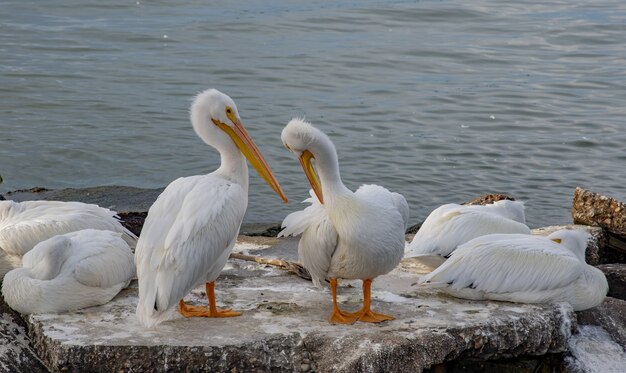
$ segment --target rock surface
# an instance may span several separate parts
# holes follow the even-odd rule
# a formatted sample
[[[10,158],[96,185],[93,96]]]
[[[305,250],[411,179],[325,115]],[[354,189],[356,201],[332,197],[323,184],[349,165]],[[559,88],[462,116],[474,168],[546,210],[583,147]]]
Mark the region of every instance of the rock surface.
[[[149,208],[156,199],[163,189],[147,189],[123,186],[101,186],[99,187],[81,188],[79,189],[71,188],[56,190],[50,190],[43,188],[34,188],[27,190],[22,190],[14,191],[4,194],[6,198],[17,201],[40,200],[77,201],[87,203],[91,203],[120,212],[147,212]]]
[[[626,237],[626,204],[623,203],[613,198],[605,196],[577,187],[575,191],[572,212],[573,221],[577,224],[594,225],[601,226],[610,232],[621,236]]]
[[[610,297],[607,297],[601,305],[588,310],[576,312],[578,324],[583,325],[594,325],[603,327],[611,336],[612,338],[624,348],[626,348],[626,301]]]
[[[626,300],[626,264],[616,263],[606,264],[596,266],[605,274],[605,275],[609,284],[609,289],[608,296],[616,298],[623,300]]]
[[[39,359],[31,345],[25,330],[25,323],[17,313],[9,308],[7,304],[0,297],[0,372],[29,372],[36,373],[48,371]]]
[[[585,255],[586,262],[591,265],[595,265],[605,262],[603,261],[606,257],[606,253],[608,241],[608,237],[606,233],[602,228],[584,225],[562,225],[558,226],[551,226],[534,229],[531,232],[532,234],[546,236],[558,230],[564,229],[577,230],[575,229],[583,230],[590,234],[591,238],[588,240],[588,244]]]
[[[380,324],[331,325],[327,321],[331,307],[331,298],[328,290],[315,289],[311,283],[278,269],[249,262],[231,260],[216,283],[218,305],[244,311],[243,316],[233,319],[185,319],[178,315],[153,330],[145,330],[139,326],[134,316],[137,294],[133,284],[108,304],[71,313],[31,316],[27,319],[33,344],[46,364],[54,370],[71,371],[184,371],[188,370],[235,371],[306,371],[369,372],[420,371],[431,366],[461,357],[493,359],[564,351],[576,323],[570,306],[566,304],[540,306],[493,302],[473,302],[444,297],[423,289],[416,284],[417,275],[401,268],[377,279],[373,286],[373,309],[396,316],[396,320]],[[240,240],[235,250],[242,253],[294,260],[296,240],[259,237]],[[360,306],[362,297],[360,282],[343,282],[339,292],[339,300],[343,309],[354,310]],[[194,304],[206,302],[203,291],[197,289],[185,299]]]

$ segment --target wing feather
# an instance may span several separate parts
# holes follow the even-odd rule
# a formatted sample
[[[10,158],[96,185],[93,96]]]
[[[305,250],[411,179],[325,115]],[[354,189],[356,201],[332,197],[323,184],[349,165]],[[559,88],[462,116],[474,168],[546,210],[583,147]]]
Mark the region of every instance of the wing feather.
[[[145,325],[150,325],[164,312],[173,306],[199,283],[206,280],[209,270],[219,272],[223,268],[215,268],[214,264],[224,258],[224,253],[232,248],[240,227],[247,204],[247,196],[241,186],[214,174],[204,176],[180,179],[166,189],[151,208],[146,221],[145,236],[142,231],[137,247],[136,257],[140,299],[137,313]]]
[[[451,289],[458,290],[465,288],[470,288],[488,293],[502,293],[549,290],[567,286],[581,275],[582,267],[580,262],[572,252],[544,237],[539,237],[517,234],[496,234],[479,237],[460,246],[444,264],[429,274],[422,278],[421,282],[429,282],[435,284],[450,284]]]

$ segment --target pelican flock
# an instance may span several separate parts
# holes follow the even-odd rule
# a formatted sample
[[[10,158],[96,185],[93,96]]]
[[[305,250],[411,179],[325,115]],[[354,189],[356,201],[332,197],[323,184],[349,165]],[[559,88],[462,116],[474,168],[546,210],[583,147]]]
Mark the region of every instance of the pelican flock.
[[[23,267],[14,269],[7,273],[2,284],[2,295],[9,306],[19,312],[25,314],[59,312],[78,309],[107,303],[123,288],[128,285],[135,272],[133,255],[128,243],[122,239],[122,233],[102,230],[86,229],[62,235],[58,235],[39,243],[23,256]]]
[[[477,300],[494,300],[527,303],[569,302],[575,311],[583,310],[597,306],[603,301],[608,291],[608,284],[604,272],[585,263],[585,252],[589,235],[582,230],[559,230],[546,237],[520,234],[495,234],[479,237],[464,244],[454,251],[448,260],[432,272],[423,277],[420,281],[432,287],[440,287],[446,292],[456,297]]]
[[[525,211],[524,204],[518,201],[502,200],[492,204],[467,206],[455,204],[447,204],[439,207],[430,213],[414,237],[405,256],[435,255],[446,256],[450,255],[457,246],[477,237],[489,234],[502,233],[510,233],[531,234],[530,230],[525,223]]]
[[[220,153],[220,167],[209,174],[183,177],[171,182],[150,208],[139,239],[122,226],[115,212],[98,206],[75,202],[37,201],[22,202],[0,201],[0,278],[4,277],[2,292],[8,304],[21,313],[60,312],[109,302],[137,273],[139,298],[136,310],[136,318],[144,327],[152,327],[171,318],[175,309],[186,317],[229,317],[241,315],[238,311],[216,308],[215,283],[235,244],[248,202],[248,161],[283,201],[288,201],[266,161],[242,124],[235,102],[228,96],[212,88],[196,95],[189,112],[194,133]],[[501,201],[485,206],[442,205],[430,214],[405,252],[405,230],[408,225],[409,207],[405,198],[378,185],[363,185],[354,192],[345,186],[340,175],[337,149],[326,134],[302,119],[292,119],[281,132],[282,143],[299,161],[311,187],[308,207],[285,216],[279,236],[301,236],[298,245],[299,258],[317,286],[329,283],[332,297],[331,323],[351,324],[357,321],[376,323],[395,318],[371,310],[371,287],[373,279],[391,272],[404,256],[438,255],[449,258],[439,267],[419,280],[425,286],[436,288],[460,298],[531,303],[569,302],[577,311],[601,304],[609,287],[603,273],[585,262],[588,235],[580,231],[560,230],[547,237],[532,236],[525,220],[525,208],[522,202]],[[363,281],[363,306],[356,312],[341,310],[337,300],[338,281],[359,279]],[[185,303],[184,298],[192,289],[204,283],[208,306],[196,306]],[[137,244],[134,258],[130,249]]]
[[[114,211],[91,204],[76,202],[44,201],[32,201],[16,202],[8,200],[0,202],[0,280],[9,270],[21,266],[22,256],[28,252],[37,244],[54,236],[86,229],[92,229],[107,230],[120,233],[129,245],[134,246],[137,237],[122,225]]]
[[[179,178],[168,185],[149,210],[136,250],[137,273],[139,284],[139,301],[135,312],[139,320],[145,327],[151,327],[169,318],[169,311],[178,304],[180,313],[186,317],[228,317],[241,315],[235,310],[217,310],[214,292],[214,282],[224,266],[234,245],[247,207],[248,197],[248,170],[246,159],[286,203],[287,199],[262,155],[242,124],[235,102],[228,96],[214,89],[210,89],[199,94],[191,105],[191,122],[196,133],[204,142],[218,150],[221,156],[221,166],[210,174]],[[196,286],[205,284],[209,307],[188,305],[182,299]]]
[[[372,279],[389,272],[401,261],[405,246],[404,233],[408,217],[408,204],[402,195],[393,193],[379,185],[363,185],[355,193],[347,188],[341,180],[336,148],[327,135],[303,120],[293,118],[280,134],[284,146],[298,158],[312,188],[310,206],[303,210],[288,215],[281,225],[285,228],[278,236],[301,235],[298,247],[300,259],[311,275],[316,285],[329,279],[333,300],[333,306],[330,323],[350,324],[356,321],[377,322],[394,319],[390,316],[372,311],[370,305]],[[363,308],[354,314],[340,310],[337,301],[337,285],[339,279],[363,279]]]

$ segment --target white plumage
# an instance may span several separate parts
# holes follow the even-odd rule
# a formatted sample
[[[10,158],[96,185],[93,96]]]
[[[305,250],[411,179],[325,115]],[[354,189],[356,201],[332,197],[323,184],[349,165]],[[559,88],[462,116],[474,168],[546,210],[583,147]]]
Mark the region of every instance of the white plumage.
[[[216,310],[212,286],[225,264],[234,245],[247,207],[248,195],[248,172],[246,157],[276,192],[286,199],[265,161],[242,125],[235,104],[231,98],[212,88],[198,95],[191,106],[191,120],[195,131],[207,144],[216,148],[221,153],[221,166],[210,174],[180,178],[172,182],[160,195],[150,209],[137,245],[136,254],[137,272],[139,283],[139,301],[136,312],[139,320],[145,327],[151,327],[171,317],[171,311],[178,303],[184,316],[226,317],[240,314],[229,310],[221,311]],[[182,302],[183,297],[201,283],[207,283],[207,294],[210,308],[189,306]]]
[[[602,271],[585,263],[585,252],[589,235],[585,231],[575,230],[559,230],[546,237],[517,234],[496,234],[479,237],[459,246],[445,263],[435,270],[422,278],[420,282],[427,283],[433,287],[441,287],[445,292],[457,297],[478,300],[495,300],[525,303],[538,303],[569,302],[575,310],[582,310],[597,306],[603,301],[608,290],[607,281]]]
[[[303,210],[288,215],[283,222],[284,229],[279,236],[302,234],[298,247],[300,259],[318,285],[327,279],[331,281],[334,304],[331,322],[350,323],[356,320],[375,322],[392,319],[388,316],[374,313],[369,310],[371,280],[392,270],[401,260],[405,244],[404,233],[408,218],[408,205],[404,197],[377,185],[363,185],[355,193],[345,187],[340,178],[336,149],[330,139],[322,132],[303,120],[293,118],[282,132],[282,140],[286,147],[298,157],[313,188],[307,200],[311,205]],[[364,309],[356,314],[349,314],[338,309],[336,305],[336,282],[338,278],[364,280]],[[314,158],[319,180],[311,163]]]
[[[137,237],[121,225],[114,211],[91,204],[76,202],[44,201],[27,201],[23,202],[5,201],[0,201],[0,279],[9,269],[19,267],[23,255],[29,251],[37,244],[54,236],[85,229],[90,229],[108,230],[122,233],[125,240],[133,247]]]
[[[469,206],[454,204],[447,204],[439,207],[430,214],[419,229],[409,246],[405,255],[407,257],[426,255],[434,255],[447,256],[454,251],[456,247],[474,238],[489,234],[502,233],[511,233],[530,234],[530,230],[525,223],[525,215],[523,202],[503,200],[487,205],[475,205]]]
[[[17,268],[7,273],[2,284],[2,293],[5,300],[10,307],[23,314],[63,312],[107,303],[122,289],[127,286],[135,272],[133,256],[129,246],[121,237],[121,233],[99,230],[87,229],[53,237],[38,244],[23,257],[23,268]]]

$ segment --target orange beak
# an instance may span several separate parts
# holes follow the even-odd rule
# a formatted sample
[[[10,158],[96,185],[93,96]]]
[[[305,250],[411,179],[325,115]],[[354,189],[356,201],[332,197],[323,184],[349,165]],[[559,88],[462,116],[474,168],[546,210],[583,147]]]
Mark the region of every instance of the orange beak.
[[[315,171],[314,167],[312,163],[312,159],[314,159],[314,155],[308,150],[304,150],[299,158],[301,165],[308,180],[313,190],[322,205],[324,203],[321,183]]]
[[[238,148],[268,185],[282,198],[285,203],[288,203],[288,199],[282,190],[279,184],[261,153],[239,119],[233,115],[228,118],[234,123],[234,127],[231,127],[217,120],[213,119],[212,120],[216,125],[230,136]]]

